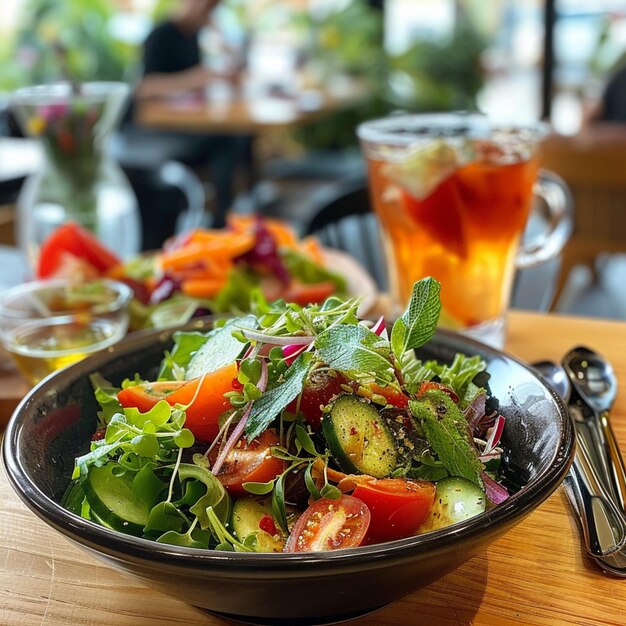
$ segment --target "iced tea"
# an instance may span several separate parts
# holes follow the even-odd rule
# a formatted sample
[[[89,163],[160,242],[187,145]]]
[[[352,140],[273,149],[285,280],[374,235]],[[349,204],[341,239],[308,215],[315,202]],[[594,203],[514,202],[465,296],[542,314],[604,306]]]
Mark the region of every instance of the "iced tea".
[[[460,329],[472,328],[500,319],[507,307],[515,269],[515,257],[531,208],[534,184],[538,174],[538,162],[535,152],[536,142],[512,132],[491,133],[486,137],[468,137],[464,131],[419,138],[414,144],[374,146],[363,140],[368,165],[371,196],[381,224],[393,298],[400,306],[408,302],[413,283],[426,275],[441,281],[442,325]]]

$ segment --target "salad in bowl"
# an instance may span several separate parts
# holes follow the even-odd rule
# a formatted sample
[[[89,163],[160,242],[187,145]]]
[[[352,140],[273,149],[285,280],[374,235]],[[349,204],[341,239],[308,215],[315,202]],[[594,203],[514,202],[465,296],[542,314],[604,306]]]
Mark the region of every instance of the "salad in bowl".
[[[42,245],[35,270],[38,279],[59,278],[82,280],[106,277],[125,282],[133,288],[134,296],[131,306],[131,329],[160,328],[182,325],[193,317],[213,313],[241,314],[248,311],[252,292],[259,289],[270,302],[279,298],[302,305],[322,302],[331,295],[346,296],[350,289],[341,265],[349,265],[348,274],[355,263],[340,259],[339,263],[322,248],[314,237],[299,239],[291,227],[282,221],[258,216],[230,216],[226,229],[196,229],[176,236],[167,241],[161,250],[150,251],[128,260],[121,260],[115,253],[77,223],[69,222],[55,230]],[[338,271],[329,267],[331,263]]]
[[[145,380],[140,373],[116,386],[96,374],[91,377],[100,411],[89,450],[75,459],[74,474],[62,502],[74,514],[110,529],[168,545],[236,552],[322,552],[382,543],[434,531],[479,515],[510,497],[498,480],[502,449],[498,446],[506,422],[490,392],[485,361],[479,356],[456,355],[449,364],[417,359],[414,351],[433,337],[440,311],[439,283],[428,277],[416,283],[406,312],[389,328],[381,317],[375,324],[358,318],[359,300],[332,296],[320,304],[302,306],[280,300],[269,305],[259,290],[253,293],[252,313],[217,322],[209,332],[176,331],[172,349],[164,353],[156,379]]]

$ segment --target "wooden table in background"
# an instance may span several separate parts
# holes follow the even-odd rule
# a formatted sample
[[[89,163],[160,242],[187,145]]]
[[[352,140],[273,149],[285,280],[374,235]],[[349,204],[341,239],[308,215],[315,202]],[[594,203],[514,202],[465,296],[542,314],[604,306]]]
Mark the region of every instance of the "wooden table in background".
[[[523,625],[624,625],[626,621],[626,581],[604,576],[583,553],[578,529],[561,488],[531,515],[483,552],[440,580],[371,615],[354,622],[363,625],[406,625],[420,623],[437,626],[482,625],[494,626]],[[165,623],[184,625],[226,625],[230,622],[146,588],[136,580],[124,577],[84,553],[38,519],[17,499],[0,470],[0,624],[102,624],[114,626]],[[585,344],[599,351],[613,362],[621,387],[612,415],[618,440],[626,451],[626,324],[515,312],[510,315],[507,348],[509,352],[529,361],[547,358],[558,359],[574,345]],[[0,388],[6,400],[16,380],[0,371]]]
[[[361,82],[348,80],[332,88],[304,91],[291,97],[279,97],[263,96],[247,98],[234,93],[228,98],[210,98],[206,100],[174,99],[148,101],[137,105],[136,118],[138,124],[147,128],[183,132],[204,132],[254,134],[269,130],[286,130],[302,126],[339,111],[357,106],[367,101],[371,96],[370,91]]]

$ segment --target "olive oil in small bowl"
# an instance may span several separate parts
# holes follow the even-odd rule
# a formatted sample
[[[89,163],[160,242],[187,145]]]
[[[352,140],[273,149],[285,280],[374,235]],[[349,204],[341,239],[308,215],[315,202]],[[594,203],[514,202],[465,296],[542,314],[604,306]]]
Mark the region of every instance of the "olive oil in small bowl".
[[[127,285],[115,281],[103,280],[80,283],[61,280],[30,282],[0,294],[0,335],[4,348],[12,357],[21,373],[29,383],[35,384],[53,372],[78,361],[90,354],[113,345],[126,335],[128,324],[128,305],[133,293]]]

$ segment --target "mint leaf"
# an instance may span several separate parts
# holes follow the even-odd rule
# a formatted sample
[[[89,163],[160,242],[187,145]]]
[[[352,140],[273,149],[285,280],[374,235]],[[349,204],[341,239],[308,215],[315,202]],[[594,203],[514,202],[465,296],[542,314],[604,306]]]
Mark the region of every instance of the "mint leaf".
[[[211,331],[207,336],[207,340],[195,353],[190,360],[186,370],[186,379],[193,379],[205,373],[214,371],[235,361],[243,349],[242,343],[233,336],[233,331],[243,328],[254,330],[257,326],[257,320],[253,315],[243,317],[230,320],[222,327]]]
[[[411,412],[420,422],[431,447],[447,471],[453,476],[459,476],[467,479],[483,488],[483,483],[481,475],[483,467],[476,450],[470,440],[469,428],[466,420],[460,410],[447,394],[440,390],[431,390],[424,393],[421,400],[410,400],[409,405]]]
[[[242,350],[243,346],[239,340],[232,336],[232,332],[240,328],[257,328],[257,319],[250,315],[245,317],[228,320],[223,326],[213,329],[207,333],[178,331],[173,334],[174,346],[169,354],[162,361],[158,377],[161,380],[177,380],[176,371],[182,369],[185,373],[185,379],[191,379],[229,364],[233,362]]]
[[[405,387],[410,394],[417,394],[421,387],[422,382],[431,380],[435,376],[435,372],[431,369],[425,366],[416,356],[414,350],[408,350],[399,360],[399,364],[404,380]]]
[[[245,428],[245,435],[249,442],[266,430],[269,425],[284,408],[301,393],[303,386],[312,364],[312,354],[307,352],[300,355],[286,371],[283,382],[268,391],[255,401]]]
[[[441,303],[439,297],[441,284],[431,277],[427,277],[415,283],[409,305],[403,315],[393,325],[391,336],[391,345],[396,358],[400,361],[405,352],[419,347],[431,339],[435,331],[441,310]]]
[[[391,363],[387,357],[390,353],[390,343],[362,325],[339,325],[330,328],[318,335],[314,343],[321,360],[332,368],[342,371],[357,371],[371,373],[381,373],[390,369]]]

